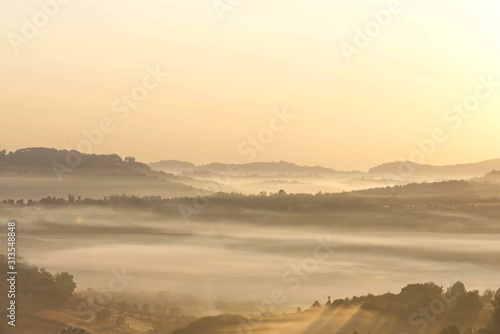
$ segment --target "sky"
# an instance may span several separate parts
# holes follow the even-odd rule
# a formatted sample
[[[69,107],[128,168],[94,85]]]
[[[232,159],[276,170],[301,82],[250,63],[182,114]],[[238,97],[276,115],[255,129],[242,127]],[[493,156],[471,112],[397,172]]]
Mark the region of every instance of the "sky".
[[[485,81],[500,82],[498,63],[500,55],[500,6],[489,0],[411,0],[372,1],[364,0],[163,0],[155,1],[109,0],[105,1],[47,0],[2,0],[0,5],[0,145],[8,150],[30,147],[81,148],[93,153],[115,153],[148,162],[169,159],[187,160],[196,163],[220,162],[289,161],[304,165],[322,165],[334,168],[364,170],[384,162],[409,159],[417,149],[425,153],[419,162],[441,165],[500,158],[496,145],[500,140],[500,84],[484,86]],[[475,102],[473,111],[458,113],[456,105]],[[437,128],[446,139],[438,142],[432,136]]]

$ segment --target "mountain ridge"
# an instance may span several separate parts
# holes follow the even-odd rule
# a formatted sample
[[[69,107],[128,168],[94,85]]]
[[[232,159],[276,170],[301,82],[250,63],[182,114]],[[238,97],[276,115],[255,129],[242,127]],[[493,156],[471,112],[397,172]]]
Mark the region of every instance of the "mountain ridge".
[[[293,173],[316,174],[333,174],[356,173],[363,173],[360,171],[343,171],[318,165],[314,166],[299,165],[294,163],[284,161],[274,162],[257,162],[237,164],[214,162],[206,164],[198,165],[188,162],[176,160],[164,160],[147,164],[153,168],[168,172],[178,171],[178,166],[185,166],[186,169],[182,172],[188,172],[203,171],[216,173],[241,168],[241,174],[256,174],[264,172],[267,173]]]
[[[356,170],[344,171],[318,165],[314,166],[300,165],[286,161],[241,163],[233,165],[219,162],[197,165],[191,162],[172,159],[149,163],[138,162],[134,157],[121,158],[118,154],[92,154],[78,153],[83,158],[82,163],[74,170],[74,174],[111,175],[141,175],[159,177],[168,177],[175,178],[174,174],[198,172],[222,173],[239,169],[241,175],[261,174],[266,175],[309,174],[337,175],[342,174],[363,174],[382,175],[388,173],[399,174],[401,168],[412,169],[412,175],[419,176],[449,176],[472,177],[483,177],[495,170],[500,170],[500,158],[468,163],[441,166],[404,161],[398,161],[383,163],[371,168],[366,172]],[[41,147],[30,147],[8,152],[0,149],[0,171],[4,174],[9,173],[22,174],[54,172],[51,164],[55,161],[63,163],[68,153],[73,151]]]

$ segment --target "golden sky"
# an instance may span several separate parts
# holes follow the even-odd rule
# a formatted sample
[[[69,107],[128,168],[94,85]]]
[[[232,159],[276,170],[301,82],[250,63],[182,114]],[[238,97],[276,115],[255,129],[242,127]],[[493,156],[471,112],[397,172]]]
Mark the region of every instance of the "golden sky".
[[[113,126],[91,150],[96,153],[117,153],[123,156],[132,155],[146,162],[173,158],[200,163],[216,161],[272,161],[282,160],[311,165],[318,164],[340,169],[366,169],[383,162],[405,159],[418,147],[414,141],[431,138],[434,128],[442,128],[448,137],[424,161],[433,164],[447,164],[500,158],[496,143],[500,142],[500,86],[495,87],[468,118],[447,111],[474,96],[483,78],[500,79],[497,69],[500,56],[500,11],[491,0],[400,1],[397,12],[373,36],[370,43],[346,62],[340,45],[355,45],[356,28],[365,29],[376,21],[372,13],[392,9],[391,1],[289,0],[171,0],[148,1],[116,0],[63,1],[55,8],[53,0],[44,0],[52,16],[45,23],[39,2],[28,0],[5,0],[0,3],[0,29],[4,37],[0,41],[0,144],[8,150],[34,146],[73,148],[86,139],[82,132],[98,128],[103,119],[110,119]],[[272,140],[260,142],[255,156],[241,154],[252,145],[247,137],[256,136],[270,126],[277,110],[285,110],[296,116],[280,131],[273,131]],[[125,118],[115,101],[143,84],[145,77],[152,88]],[[159,68],[169,74],[158,86],[150,77],[147,69]],[[33,23],[38,18],[39,30],[27,38],[25,25]],[[13,47],[13,36],[24,38],[23,42]]]

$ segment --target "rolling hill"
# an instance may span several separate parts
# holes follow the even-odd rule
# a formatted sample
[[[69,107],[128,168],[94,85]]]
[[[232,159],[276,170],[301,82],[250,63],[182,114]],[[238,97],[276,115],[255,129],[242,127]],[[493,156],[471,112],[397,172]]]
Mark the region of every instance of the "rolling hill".
[[[405,172],[411,166],[413,167],[412,176],[423,176],[446,177],[454,178],[477,177],[482,176],[491,171],[500,169],[500,159],[493,159],[485,161],[473,163],[439,166],[424,164],[420,164],[412,162],[403,162],[399,161],[382,164],[372,168],[369,170],[369,174],[378,174],[383,175],[387,173],[390,173],[398,175],[400,168],[404,168]]]
[[[341,171],[330,168],[319,166],[301,166],[296,164],[283,161],[275,162],[258,162],[232,165],[227,163],[212,163],[198,166],[191,163],[173,160],[169,160],[152,163],[148,165],[155,169],[170,173],[180,173],[184,172],[189,173],[197,171],[198,172],[223,173],[229,171],[238,169],[242,172],[238,173],[242,176],[256,174],[263,176],[270,176],[292,174],[318,174],[322,175],[335,174],[359,174],[359,171]]]

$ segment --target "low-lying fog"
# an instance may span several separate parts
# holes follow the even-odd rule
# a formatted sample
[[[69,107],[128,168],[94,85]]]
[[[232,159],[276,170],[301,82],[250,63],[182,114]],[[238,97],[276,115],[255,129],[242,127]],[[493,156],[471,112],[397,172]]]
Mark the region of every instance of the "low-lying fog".
[[[186,294],[207,302],[205,312],[230,310],[210,310],[217,301],[242,302],[269,299],[273,290],[280,289],[286,297],[286,302],[277,309],[290,311],[298,307],[308,307],[316,298],[323,304],[330,295],[333,299],[370,293],[397,292],[408,283],[433,281],[446,286],[459,279],[472,289],[497,288],[500,275],[500,226],[494,217],[465,214],[422,213],[406,214],[391,212],[340,212],[322,215],[247,211],[214,221],[203,220],[203,216],[187,225],[180,217],[168,217],[144,212],[120,212],[104,209],[82,208],[77,209],[29,210],[0,210],[1,220],[17,219],[18,225],[18,254],[30,262],[53,272],[67,271],[74,275],[79,288],[105,288],[113,278],[112,270],[121,271],[123,267],[127,275],[136,276],[125,291],[169,291],[173,293]],[[322,245],[333,245],[331,254]],[[320,261],[312,261],[316,254]]]

